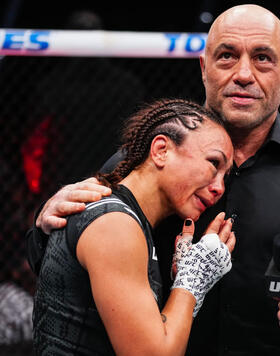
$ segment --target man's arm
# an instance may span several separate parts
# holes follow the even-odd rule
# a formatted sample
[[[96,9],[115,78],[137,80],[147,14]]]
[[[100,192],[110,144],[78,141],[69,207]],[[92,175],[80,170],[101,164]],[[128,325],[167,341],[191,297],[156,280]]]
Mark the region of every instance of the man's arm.
[[[26,232],[27,255],[30,266],[33,272],[38,275],[48,239],[48,235],[52,229],[56,229],[64,227],[67,222],[64,216],[80,212],[85,209],[85,203],[99,200],[102,196],[106,196],[112,194],[110,189],[99,184],[95,178],[90,178],[80,182],[68,185],[61,189],[45,203],[40,206],[35,215],[33,227]],[[108,173],[113,170],[120,161],[124,158],[124,154],[120,151],[118,151],[106,162],[100,170],[103,173]]]
[[[41,228],[45,234],[49,234],[52,229],[58,229],[64,227],[66,224],[65,216],[77,213],[83,211],[85,208],[85,203],[101,200],[102,196],[107,196],[111,194],[111,190],[108,188],[101,185],[95,178],[91,177],[83,181],[73,184],[67,185],[56,193],[53,197],[48,200],[39,214],[36,220],[36,227]],[[124,155],[122,151],[118,151],[106,162],[100,170],[101,173],[108,173],[114,170],[114,169],[119,162],[124,159]]]
[[[53,229],[57,229],[62,228],[66,225],[67,221],[64,216],[84,211],[86,202],[92,202],[100,200],[103,196],[107,196],[111,194],[111,189],[107,187],[100,185],[98,181],[94,178],[90,178],[78,183],[68,185],[61,189],[44,204],[40,206],[35,215],[33,227],[26,232],[26,240],[27,258],[30,266],[33,272],[38,275],[50,232]]]
[[[74,184],[67,185],[61,189],[45,203],[36,220],[36,227],[41,228],[45,234],[50,234],[51,230],[63,228],[67,222],[65,216],[81,212],[85,209],[85,203],[101,200],[102,196],[107,196],[111,194],[111,189],[100,184],[96,178],[92,177]]]

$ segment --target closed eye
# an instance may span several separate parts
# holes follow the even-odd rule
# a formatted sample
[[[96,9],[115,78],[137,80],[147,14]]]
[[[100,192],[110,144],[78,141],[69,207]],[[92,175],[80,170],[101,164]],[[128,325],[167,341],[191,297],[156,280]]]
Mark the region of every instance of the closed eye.
[[[210,159],[209,162],[217,169],[220,163],[220,161],[216,159]]]

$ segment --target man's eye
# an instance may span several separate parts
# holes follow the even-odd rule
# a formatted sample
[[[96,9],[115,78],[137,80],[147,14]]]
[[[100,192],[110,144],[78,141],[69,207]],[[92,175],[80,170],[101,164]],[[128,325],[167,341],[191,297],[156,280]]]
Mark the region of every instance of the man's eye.
[[[263,54],[259,54],[257,57],[258,61],[263,62],[270,61],[270,59],[267,55]]]
[[[220,58],[225,59],[230,59],[232,56],[232,54],[228,52],[225,52],[221,54],[220,57]]]

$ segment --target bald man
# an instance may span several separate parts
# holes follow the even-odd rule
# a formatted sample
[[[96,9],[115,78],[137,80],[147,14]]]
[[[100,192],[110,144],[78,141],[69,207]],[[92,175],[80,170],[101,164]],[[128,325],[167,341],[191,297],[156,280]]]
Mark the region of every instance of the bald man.
[[[229,179],[226,184],[226,193],[216,206],[208,209],[196,225],[196,236],[200,236],[208,224],[219,211],[224,211],[235,220],[234,225],[237,241],[233,256],[233,269],[209,294],[201,310],[194,321],[187,354],[193,356],[223,356],[227,355],[250,356],[261,355],[280,356],[280,331],[277,315],[277,302],[267,297],[264,275],[272,254],[272,243],[275,235],[280,232],[280,119],[278,113],[280,98],[280,27],[278,18],[269,11],[256,5],[241,5],[229,9],[216,19],[209,32],[205,53],[200,59],[203,81],[206,93],[205,106],[220,114],[229,128],[235,149],[235,164]],[[47,202],[36,222],[37,226],[47,233],[54,228],[58,228],[66,224],[64,215],[85,209],[83,202],[99,199],[101,195],[110,193],[91,179],[64,188]],[[171,284],[168,279],[171,263],[174,237],[181,227],[181,221],[176,217],[171,217],[158,227],[157,234],[158,255],[166,288]],[[40,240],[46,241],[39,229],[34,228],[29,235],[29,256],[32,267],[38,269],[44,249],[40,247]],[[109,171],[120,160],[123,153],[119,152],[104,166]]]
[[[203,230],[214,212],[220,209],[226,211],[228,216],[236,216],[234,229],[237,237],[237,242],[233,257],[233,271],[216,289],[209,297],[204,309],[195,322],[192,338],[189,345],[189,354],[222,355],[280,355],[280,330],[277,317],[277,302],[269,299],[266,295],[266,288],[264,275],[272,253],[272,242],[275,235],[280,232],[280,127],[278,111],[280,100],[280,23],[278,18],[264,8],[254,5],[244,5],[231,8],[219,16],[213,24],[209,32],[205,53],[200,59],[202,77],[206,92],[206,106],[221,115],[229,128],[235,151],[234,157],[235,165],[228,183],[226,193],[215,209],[209,210],[200,222],[199,230]],[[204,345],[199,345],[199,339],[206,337]]]

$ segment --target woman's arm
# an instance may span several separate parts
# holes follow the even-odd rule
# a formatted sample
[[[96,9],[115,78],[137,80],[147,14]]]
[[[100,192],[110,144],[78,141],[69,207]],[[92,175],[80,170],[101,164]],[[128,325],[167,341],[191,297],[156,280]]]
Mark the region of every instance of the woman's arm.
[[[191,293],[183,289],[174,289],[171,293],[161,315],[151,290],[148,279],[148,253],[146,240],[140,227],[134,219],[125,214],[116,212],[107,214],[96,220],[85,230],[79,240],[77,247],[77,256],[80,262],[89,273],[93,296],[99,312],[113,346],[118,355],[176,355],[184,355],[192,322],[192,315],[195,304],[195,299]]]
[[[207,230],[208,235],[204,236],[200,242],[189,247],[183,240],[177,244],[176,251],[177,267],[178,271],[168,300],[161,315],[151,290],[148,279],[148,254],[146,240],[140,227],[134,219],[122,213],[115,212],[104,215],[93,222],[82,234],[77,245],[77,257],[82,265],[89,273],[94,300],[113,346],[118,355],[167,355],[184,355],[193,319],[193,315],[197,313],[207,292],[231,267],[229,249],[233,249],[235,240],[231,228],[231,220],[224,221],[224,214],[219,214]]]

